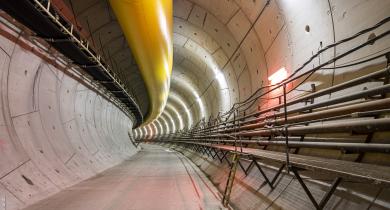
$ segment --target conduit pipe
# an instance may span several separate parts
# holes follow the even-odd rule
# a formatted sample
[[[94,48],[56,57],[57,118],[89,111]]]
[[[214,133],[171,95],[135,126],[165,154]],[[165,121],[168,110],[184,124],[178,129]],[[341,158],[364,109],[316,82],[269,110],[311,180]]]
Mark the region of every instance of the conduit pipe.
[[[335,92],[354,86],[364,83],[368,81],[374,81],[378,79],[387,76],[390,71],[389,67],[381,70],[362,76],[334,86],[320,90],[318,91],[287,102],[286,105],[288,106],[309,100],[318,97],[334,92]],[[285,104],[279,104],[274,106],[273,106],[254,113],[249,115],[244,116],[237,119],[234,119],[237,121],[242,121],[240,125],[254,123],[259,121],[259,118],[252,119],[245,121],[244,120],[249,118],[256,117],[268,112],[281,109]],[[198,132],[204,131],[217,130],[219,126],[224,125],[227,127],[234,127],[234,120],[229,121],[220,123],[216,125],[208,127],[209,128],[199,130]],[[279,113],[282,114],[284,113]]]
[[[294,141],[289,143],[289,148],[306,148],[329,149],[339,149],[343,150],[347,152],[356,152],[354,153],[363,152],[373,152],[390,153],[390,144],[372,143],[355,143],[333,142],[300,142]],[[278,146],[285,146],[285,141],[259,141],[243,140],[236,142],[233,140],[209,140],[204,143],[212,143],[209,145],[218,145],[222,143],[224,144],[228,143],[234,146],[235,143],[241,144],[256,144],[262,146],[267,146],[271,145]],[[181,141],[183,140],[176,141],[172,141],[166,140],[168,141],[156,141],[159,142],[182,143],[186,143],[191,144],[195,142],[189,141]]]
[[[378,100],[364,103],[346,106],[339,108],[330,109],[317,112],[305,115],[306,114],[302,114],[297,116],[289,117],[288,120],[290,122],[297,122],[301,121],[306,120],[316,119],[316,117],[330,117],[339,115],[343,113],[350,113],[369,109],[370,110],[376,110],[380,108],[387,108],[389,103],[388,99],[381,99],[383,100]],[[292,114],[302,112],[313,109],[320,108],[354,100],[378,94],[388,93],[390,90],[390,85],[389,84],[358,92],[345,96],[338,97],[333,99],[316,103],[293,109],[287,111],[287,114]],[[264,116],[253,119],[239,123],[242,124],[247,124],[238,128],[234,128],[235,124],[229,125],[215,129],[210,130],[209,133],[215,133],[219,130],[222,132],[227,132],[237,130],[245,130],[257,128],[261,127],[265,123],[259,122],[271,117],[280,117],[284,115],[284,112],[273,112],[268,116]],[[284,122],[284,120],[276,120],[267,123],[275,122],[274,123],[280,122]],[[367,106],[367,109],[360,107],[361,106]],[[267,112],[262,112],[263,114]],[[268,111],[272,111],[272,109]]]
[[[173,58],[173,49],[172,38],[173,34],[172,27],[173,18],[172,9],[172,0],[110,0],[110,4],[115,14],[134,56],[146,85],[150,101],[150,105],[148,113],[143,124],[145,125],[151,122],[161,114],[165,106],[168,97]]]
[[[361,134],[365,134],[371,132],[383,131],[387,131],[390,125],[390,118],[382,118],[380,119],[368,119],[356,121],[342,122],[332,123],[320,125],[301,126],[289,128],[288,132],[292,135],[320,134],[323,133],[332,133],[351,132]],[[264,129],[252,131],[235,133],[231,134],[234,136],[250,137],[255,136],[265,136],[276,135],[284,132],[284,128],[273,128],[269,129]],[[215,135],[212,137],[223,137],[223,135]]]
[[[378,119],[361,119],[357,121],[335,122],[318,125],[299,126],[289,127],[288,131],[289,135],[300,135],[315,134],[334,133],[338,133],[347,132],[357,134],[366,134],[370,132],[387,131],[390,125],[390,118],[382,118]],[[281,127],[271,128],[264,128],[256,130],[250,131],[239,132],[227,134],[217,134],[197,136],[192,136],[189,138],[196,139],[222,138],[229,137],[233,138],[241,136],[242,137],[253,137],[276,136],[282,134],[284,135],[284,129],[282,125]]]
[[[352,117],[359,114],[359,112],[365,111],[369,111],[383,109],[390,107],[390,98],[382,99],[371,101],[361,103],[329,109],[320,111],[288,117],[287,122],[290,123],[295,123],[327,118],[328,117],[334,117],[342,115],[351,114]],[[285,123],[285,119],[279,119],[267,121],[267,116],[258,118],[258,121],[265,120],[261,122],[252,124],[245,125],[238,128],[230,128],[219,131],[223,133],[244,130],[248,130],[261,128],[269,124],[274,124],[279,125]]]

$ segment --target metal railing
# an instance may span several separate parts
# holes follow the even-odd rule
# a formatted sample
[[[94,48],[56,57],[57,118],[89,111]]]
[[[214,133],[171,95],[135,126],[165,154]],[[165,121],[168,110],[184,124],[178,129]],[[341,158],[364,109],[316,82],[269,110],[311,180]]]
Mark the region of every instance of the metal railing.
[[[236,103],[230,111],[211,121],[216,123],[206,123],[202,126],[196,126],[189,130],[165,135],[155,136],[154,142],[165,143],[171,145],[178,145],[188,150],[192,150],[213,159],[217,158],[220,162],[225,161],[231,166],[231,162],[228,157],[238,153],[240,158],[247,157],[252,163],[245,169],[238,159],[237,163],[246,175],[254,167],[258,168],[264,179],[271,188],[275,188],[275,181],[283,170],[288,174],[292,172],[299,182],[316,209],[323,209],[330,197],[337,188],[340,182],[351,178],[378,184],[390,185],[390,177],[376,171],[390,171],[389,167],[359,163],[366,152],[385,153],[390,153],[389,134],[382,138],[374,133],[390,131],[390,100],[389,96],[390,90],[390,70],[389,66],[390,52],[379,53],[365,60],[346,65],[333,67],[336,69],[341,69],[370,62],[377,59],[387,58],[387,67],[378,70],[327,88],[321,89],[312,84],[311,89],[295,99],[290,95],[298,87],[309,79],[311,75],[340,59],[361,49],[390,34],[390,29],[374,38],[352,48],[302,73],[302,68],[310,62],[306,63],[285,80],[278,84],[266,86],[262,88],[242,103]],[[329,191],[320,202],[316,201],[302,179],[298,170],[306,170],[311,169],[336,175]],[[323,149],[357,154],[355,161],[335,160],[327,158],[325,153],[323,159],[299,154],[300,148]],[[267,158],[280,164],[274,177],[270,179],[266,176],[258,162]],[[374,26],[345,39],[346,42],[354,39],[389,22],[389,17]],[[268,104],[278,99],[280,103],[248,114],[247,112],[258,104]],[[343,43],[343,40],[322,49],[319,53]],[[361,87],[370,82],[370,87]],[[142,138],[135,140],[142,143]],[[362,174],[356,170],[367,172]],[[327,95],[331,96],[324,100]],[[314,56],[308,60],[312,61]]]

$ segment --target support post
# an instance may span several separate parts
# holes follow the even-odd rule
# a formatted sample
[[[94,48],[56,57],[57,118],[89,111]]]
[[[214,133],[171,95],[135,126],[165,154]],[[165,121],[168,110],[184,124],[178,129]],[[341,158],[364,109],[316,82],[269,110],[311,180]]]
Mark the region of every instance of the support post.
[[[342,180],[340,177],[335,178],[335,179],[332,183],[331,187],[330,188],[326,193],[319,203],[317,203],[317,202],[308,188],[299,174],[298,169],[294,167],[291,167],[291,169],[298,181],[315,207],[318,210],[323,210],[330,198],[334,193],[338,186]]]
[[[285,123],[284,124],[285,131],[286,153],[286,163],[287,173],[289,173],[289,153],[288,136],[288,128],[287,111],[287,107],[286,90],[286,84],[283,84],[283,90],[284,108],[284,119]]]
[[[224,207],[228,207],[229,201],[230,201],[230,197],[234,181],[237,165],[239,159],[239,155],[237,153],[233,153],[232,159],[232,163],[230,167],[230,170],[225,189],[223,198],[222,203]]]

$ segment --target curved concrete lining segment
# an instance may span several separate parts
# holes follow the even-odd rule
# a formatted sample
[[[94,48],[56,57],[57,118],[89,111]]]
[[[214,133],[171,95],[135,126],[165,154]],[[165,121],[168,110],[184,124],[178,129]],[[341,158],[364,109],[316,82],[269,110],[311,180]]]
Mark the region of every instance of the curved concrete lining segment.
[[[172,116],[169,112],[165,110],[162,114],[164,116],[166,116],[172,127],[169,128],[171,128],[170,131],[172,133],[176,132],[177,130],[176,124],[173,117]]]
[[[51,44],[38,37],[31,38],[44,46],[20,47],[20,40],[9,41],[4,34],[0,34],[0,83],[1,87],[0,138],[0,195],[5,195],[9,209],[23,207],[65,189],[125,160],[136,152],[137,140],[160,140],[166,142],[181,139],[194,142],[192,149],[171,145],[194,161],[217,186],[220,192],[224,192],[230,168],[229,155],[221,151],[199,147],[199,142],[233,144],[233,138],[260,153],[277,155],[281,161],[273,162],[261,157],[254,161],[241,156],[230,200],[236,209],[313,209],[313,205],[301,185],[298,176],[288,172],[287,156],[299,157],[303,160],[318,158],[325,164],[331,164],[329,160],[343,161],[339,168],[360,164],[389,166],[389,152],[327,147],[331,144],[355,143],[368,148],[368,144],[389,144],[389,132],[371,130],[364,132],[351,129],[343,133],[324,133],[326,127],[319,133],[302,133],[307,128],[313,130],[330,122],[343,128],[350,122],[359,122],[360,111],[367,122],[389,117],[388,110],[360,110],[357,114],[340,112],[347,107],[386,99],[390,95],[376,92],[373,96],[366,92],[386,84],[388,78],[373,79],[339,90],[339,85],[384,68],[388,63],[384,54],[390,50],[390,36],[383,36],[389,29],[389,21],[346,42],[338,42],[389,18],[390,1],[370,0],[173,0],[174,7],[173,28],[173,69],[166,108],[158,118],[148,124],[131,131],[133,121],[115,105],[115,98],[108,95],[84,75],[73,76],[65,59],[56,52],[46,48]],[[127,46],[123,34],[107,0],[64,0],[64,4],[73,3],[75,17],[86,32],[90,28],[89,44],[95,42],[97,51],[103,60],[116,66],[113,71],[128,79],[123,82],[136,95],[144,114],[150,103],[138,68]],[[321,201],[330,188],[331,178],[343,179],[324,208],[345,209],[390,209],[389,188],[383,185],[360,183],[339,178],[341,172],[327,171],[322,173],[323,167],[319,171],[303,170],[299,172],[316,201]],[[280,97],[283,89],[263,95],[269,87],[271,75],[284,68],[289,76],[307,61],[311,61],[298,74],[317,68],[323,67],[305,79],[295,81],[288,86],[286,98]],[[243,101],[256,92],[259,97],[248,110],[242,107],[235,115],[221,115],[235,103]],[[282,102],[295,100],[304,95],[308,97],[286,107],[288,119],[282,119]],[[140,168],[153,167],[164,160],[140,159]],[[50,52],[49,60],[56,58],[64,60],[55,64],[37,55],[46,49]],[[333,60],[351,49],[361,47],[363,42],[367,44],[337,61]],[[10,18],[6,24],[0,17],[0,30],[16,23]],[[19,27],[10,30],[17,37],[31,33],[19,33]],[[318,98],[309,95],[314,91],[323,91]],[[166,162],[172,160],[173,152],[167,148],[168,157]],[[226,117],[242,119],[232,124]],[[342,103],[332,105],[329,101],[342,99]],[[138,157],[160,157],[140,153]],[[155,200],[151,197],[145,196],[148,204]],[[324,90],[336,86],[337,92]],[[355,94],[363,94],[362,98],[351,97]],[[302,129],[300,133],[293,133],[294,129]],[[221,122],[219,127],[207,128]],[[275,185],[268,183],[274,177]],[[164,176],[176,170],[172,168]]]
[[[67,73],[71,70],[56,67],[46,62],[42,57],[48,55],[36,54],[20,46],[26,46],[29,42],[20,37],[17,44],[0,35],[0,82],[1,86],[0,139],[0,193],[6,196],[7,209],[11,209],[25,206],[47,197],[81,181],[93,176],[119,163],[133,155],[137,151],[129,141],[128,131],[132,126],[132,120],[117,107],[85,83],[80,83],[78,78]]]
[[[166,109],[172,111],[171,113],[173,112],[176,119],[178,119],[179,125],[178,129],[182,130],[184,127],[183,119],[181,115],[174,106],[168,103],[167,102]]]
[[[179,114],[183,114],[184,116],[183,112],[184,112],[187,120],[187,129],[190,129],[192,125],[193,121],[191,112],[189,111],[188,107],[184,101],[181,97],[181,96],[177,94],[174,92],[170,92],[169,99],[170,100],[174,101],[174,103],[179,104],[179,106],[182,108],[179,108]]]
[[[192,85],[192,83],[184,78],[180,78],[176,79],[175,74],[172,78],[172,83],[177,83],[177,86],[181,88],[191,99],[192,100],[190,109],[194,109],[194,105],[196,107],[198,107],[199,112],[198,110],[199,115],[198,116],[198,120],[200,120],[206,117],[207,115],[207,108],[204,102],[204,100],[200,95],[199,91],[196,86]],[[171,84],[174,85],[176,84]]]

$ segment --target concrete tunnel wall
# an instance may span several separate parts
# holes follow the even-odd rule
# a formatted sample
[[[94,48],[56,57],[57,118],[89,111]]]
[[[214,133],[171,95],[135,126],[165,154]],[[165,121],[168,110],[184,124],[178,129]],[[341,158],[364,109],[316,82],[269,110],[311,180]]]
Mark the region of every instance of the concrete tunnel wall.
[[[2,57],[1,72],[2,114],[0,144],[2,149],[0,199],[6,200],[7,208],[29,204],[46,197],[118,163],[135,152],[127,137],[127,131],[131,126],[131,121],[113,105],[58,69],[42,61],[32,53],[21,48],[5,38],[1,36]],[[186,81],[200,76],[200,80],[192,82],[202,95],[207,113],[215,116],[220,109],[219,89],[214,83],[207,89],[210,79],[202,77],[213,77],[207,62],[200,63],[202,55],[196,48],[201,46],[212,56],[228,82],[230,100],[231,104],[244,99],[260,86],[268,83],[268,76],[283,66],[290,72],[298,67],[322,46],[338,41],[376,23],[388,15],[389,1],[373,0],[369,1],[359,0],[332,1],[302,0],[298,3],[288,0],[271,0],[267,6],[266,0],[249,1],[245,0],[174,0],[176,49],[187,48],[174,55],[176,59],[184,56],[188,61],[180,64],[184,72],[191,68],[200,68],[193,72],[175,80]],[[232,199],[236,206],[242,208],[282,208],[311,209],[312,207],[296,180],[289,176],[284,176],[278,189],[271,192],[265,187],[258,192],[248,186],[259,186],[262,181],[258,173],[254,172],[235,188]],[[340,71],[324,70],[307,82],[319,84],[318,88],[325,88],[378,69],[384,66],[384,59]],[[389,202],[385,200],[388,190],[358,185],[346,189],[360,189],[353,192],[364,196],[357,197],[343,196],[334,198],[333,205],[339,207],[363,208],[371,205],[371,200],[381,204],[377,208],[385,208]],[[389,45],[390,39],[388,37],[334,64],[339,65],[385,50]],[[178,82],[172,85],[172,91],[179,95],[193,114],[194,124],[201,119],[200,112],[191,93],[182,88]],[[223,179],[226,175],[226,170],[202,159],[201,165],[215,183],[224,183]],[[300,154],[323,156],[331,158],[353,159],[355,154],[345,155],[337,151],[333,152],[310,149],[301,149]],[[321,61],[331,58],[349,48],[367,40],[370,34],[366,34],[358,39],[321,56]],[[388,164],[388,155],[367,154],[362,162]],[[317,184],[313,181],[309,187],[315,190],[318,199],[326,190],[326,183]],[[370,83],[338,94],[347,94],[366,87],[372,87],[376,83]],[[170,111],[177,128],[180,120]],[[377,35],[383,32],[383,28],[372,31]],[[164,114],[168,126],[172,127],[170,119]],[[309,89],[311,85],[304,85],[301,89]],[[289,97],[293,97],[303,92],[295,92]],[[184,115],[183,109],[176,105],[177,109]],[[165,125],[161,120],[162,128],[161,134],[165,129]],[[323,97],[326,100],[337,95]],[[361,189],[368,189],[366,195]],[[181,29],[177,23],[184,24]],[[272,169],[266,172],[272,174]],[[270,103],[277,103],[276,99]]]
[[[234,88],[236,81],[239,89],[239,101],[235,98],[232,102],[240,101],[246,98],[261,86],[269,84],[268,77],[283,66],[290,74],[323,47],[339,41],[375,24],[388,17],[390,9],[390,1],[372,0],[368,1],[360,0],[331,1],[325,0],[271,0],[268,5],[266,0],[247,1],[243,0],[230,1],[222,0],[205,1],[201,0],[175,0],[176,12],[175,17],[189,25],[195,25],[218,41],[228,56],[223,62],[229,62],[223,70],[230,87]],[[295,177],[285,173],[277,180],[278,184],[273,190],[266,183],[258,169],[252,169],[247,177],[239,168],[231,196],[232,207],[239,209],[314,209],[313,205]],[[287,96],[290,100],[311,90],[310,84],[315,84],[318,91],[386,67],[386,60],[384,56],[377,60],[346,68],[334,69],[332,67],[356,62],[387,51],[390,46],[390,40],[388,36],[328,66],[332,68],[318,71],[296,90]],[[343,182],[327,204],[325,209],[390,209],[389,188],[366,184],[350,182]],[[176,147],[197,164],[223,193],[226,181],[230,167],[225,163],[221,165],[219,161],[184,148]],[[387,23],[381,27],[354,40],[331,49],[322,54],[305,68],[304,72],[384,32],[389,29],[390,25]],[[306,172],[304,179],[316,200],[320,201],[329,188],[331,181],[328,174]],[[336,150],[301,148],[297,154],[358,162],[358,154],[354,153],[349,154]],[[316,103],[374,87],[383,84],[377,81],[368,81],[366,83],[324,96],[315,100]],[[367,152],[360,162],[389,166],[389,155]],[[273,178],[280,165],[266,162],[261,164],[268,178]],[[190,31],[190,27],[183,27],[183,34],[191,34],[191,38],[200,45],[212,42],[208,40],[192,38],[202,33],[198,31]],[[378,132],[373,135],[376,143],[388,143],[389,132]],[[359,137],[350,133],[317,135],[315,137]],[[268,101],[262,100],[257,103],[263,108],[279,103],[279,98]],[[276,146],[267,146],[267,150],[284,151],[284,147]],[[233,55],[228,53],[234,51],[228,47],[239,49]],[[249,161],[242,161],[245,168],[249,165]],[[347,103],[359,103],[358,99]],[[295,106],[304,106],[303,103]]]
[[[375,24],[386,17],[390,8],[389,2],[377,0],[365,1],[361,0],[331,1],[323,0],[319,1],[303,0],[298,3],[288,0],[227,1],[223,0],[206,1],[202,0],[174,0],[174,60],[172,93],[180,95],[191,112],[195,123],[201,119],[198,106],[191,92],[179,85],[181,81],[188,84],[192,84],[203,102],[206,114],[206,122],[210,114],[215,118],[219,111],[227,110],[221,106],[222,96],[226,96],[226,100],[229,105],[244,100],[260,87],[269,84],[268,77],[284,66],[289,75],[304,63],[315,53],[326,46],[339,41]],[[385,58],[378,59],[372,62],[342,69],[332,69],[332,67],[363,59],[367,56],[384,52],[390,43],[389,37],[385,37],[374,44],[352,54],[328,66],[330,69],[318,71],[299,87],[300,91],[295,91],[287,97],[292,98],[311,90],[311,84],[315,84],[317,89],[325,88],[373,71],[385,66]],[[336,56],[376,35],[382,34],[389,25],[388,23],[382,27],[364,35],[354,40],[326,51],[304,68],[303,72]],[[229,88],[221,88],[216,84],[209,60],[213,61],[215,66],[222,72]],[[268,102],[262,101],[258,103],[262,108],[279,102],[277,98]],[[181,115],[186,115],[182,107],[176,107]],[[174,122],[179,125],[179,119],[173,114]],[[371,86],[376,84],[372,83],[360,86]],[[332,97],[327,95],[324,100]],[[355,88],[346,91],[353,92]],[[361,14],[371,14],[366,16]]]
[[[0,37],[0,81],[1,89],[0,108],[0,210],[7,210],[20,208],[47,197],[81,181],[93,176],[121,162],[137,152],[129,140],[128,131],[132,126],[132,120],[116,106],[85,84],[81,84],[78,79],[67,73],[68,69],[61,69],[54,66],[34,52],[40,51],[36,46],[32,48],[26,47],[25,43],[30,43],[22,37],[17,38],[17,44],[2,33]],[[44,58],[51,58],[51,55],[44,54]],[[2,24],[1,28],[3,33],[6,28]],[[10,37],[18,35],[15,33]]]

